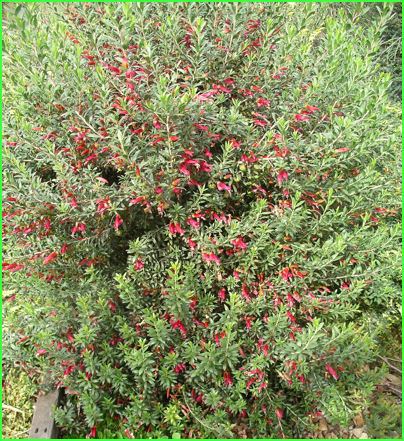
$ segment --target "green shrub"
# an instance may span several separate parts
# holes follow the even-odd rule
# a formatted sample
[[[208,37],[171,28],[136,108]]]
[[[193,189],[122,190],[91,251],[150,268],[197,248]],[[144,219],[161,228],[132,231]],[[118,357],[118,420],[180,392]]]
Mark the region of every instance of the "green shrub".
[[[400,112],[387,98],[391,77],[380,70],[377,57],[383,31],[392,11],[386,5],[370,23],[362,21],[362,5],[339,8],[324,4],[99,4],[8,6],[4,36],[4,259],[5,285],[16,293],[5,302],[4,361],[51,372],[54,384],[67,390],[67,401],[55,414],[66,436],[114,437],[241,437],[302,437],[310,427],[311,417],[322,412],[330,421],[344,425],[371,393],[378,374],[367,367],[377,351],[374,329],[381,314],[396,310],[400,302],[400,168]]]

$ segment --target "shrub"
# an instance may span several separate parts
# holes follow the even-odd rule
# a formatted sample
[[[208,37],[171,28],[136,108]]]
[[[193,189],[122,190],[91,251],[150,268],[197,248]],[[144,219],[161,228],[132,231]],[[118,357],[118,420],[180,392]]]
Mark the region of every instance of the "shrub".
[[[312,417],[323,413],[329,420],[345,425],[371,393],[378,374],[369,367],[377,351],[375,330],[382,313],[397,310],[400,301],[399,216],[400,175],[399,168],[400,112],[387,98],[391,77],[380,70],[376,56],[391,9],[386,6],[363,26],[361,5],[339,8],[323,4],[125,4],[29,5],[8,7],[4,34],[4,259],[5,284],[15,292],[5,303],[4,362],[49,371],[55,385],[67,390],[66,402],[55,414],[67,436],[114,437],[302,437],[310,427]]]

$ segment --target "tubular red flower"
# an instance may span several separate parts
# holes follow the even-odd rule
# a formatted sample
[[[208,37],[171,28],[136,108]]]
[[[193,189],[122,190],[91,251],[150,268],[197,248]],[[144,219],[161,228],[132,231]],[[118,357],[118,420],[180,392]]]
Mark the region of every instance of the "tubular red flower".
[[[116,214],[115,220],[114,223],[114,230],[115,228],[116,232],[123,223],[123,221],[119,214]]]
[[[56,252],[52,252],[43,260],[43,264],[45,265],[50,263],[57,259],[58,253]]]
[[[283,182],[288,180],[289,176],[286,170],[282,170],[278,173],[277,178],[277,179],[279,186],[281,186]]]
[[[220,259],[216,254],[212,253],[202,253],[202,259],[206,261],[207,262],[214,262],[218,265],[222,264]]]
[[[93,426],[90,431],[88,435],[87,434],[86,438],[95,438],[96,436],[97,430],[96,426]]]
[[[184,231],[179,223],[170,223],[168,227],[169,229],[170,234],[174,235],[177,234],[181,235],[181,236],[185,233],[185,229]]]
[[[217,186],[218,190],[222,191],[226,191],[230,193],[231,191],[231,187],[228,185],[224,183],[219,181],[218,183],[217,181]]]
[[[231,239],[231,243],[236,249],[237,250],[243,250],[247,249],[247,242],[246,244],[241,236],[236,239],[232,240]]]
[[[139,259],[138,257],[134,264],[134,269],[137,271],[139,271],[144,268],[144,264],[143,260],[139,257]]]
[[[325,367],[325,368],[330,375],[336,380],[338,380],[338,375],[334,369],[330,364],[326,364]]]
[[[218,293],[218,297],[221,301],[225,301],[226,297],[226,290],[225,288],[221,288]]]
[[[294,117],[295,121],[300,122],[306,122],[310,120],[309,116],[308,116],[304,114],[296,114]]]
[[[226,371],[223,374],[223,381],[225,386],[232,386],[233,384],[233,378],[230,372]]]

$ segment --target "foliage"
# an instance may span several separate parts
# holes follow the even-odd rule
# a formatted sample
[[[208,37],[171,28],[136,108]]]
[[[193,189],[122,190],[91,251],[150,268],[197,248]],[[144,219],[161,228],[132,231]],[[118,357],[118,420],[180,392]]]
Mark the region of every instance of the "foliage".
[[[369,415],[366,421],[369,435],[373,438],[401,438],[400,434],[401,430],[401,404],[397,403],[395,397],[389,394],[383,394],[378,397],[369,410]]]
[[[345,425],[371,393],[379,373],[365,368],[377,352],[377,319],[400,304],[400,174],[399,170],[400,110],[389,101],[390,74],[381,71],[376,58],[392,9],[386,4],[369,24],[360,4],[338,9],[326,4],[82,4],[26,4],[8,9],[4,41],[4,269],[6,285],[17,292],[5,302],[5,363],[21,360],[24,367],[50,371],[55,385],[66,388],[68,400],[55,414],[67,436],[130,437],[232,438],[244,424],[250,437],[299,437],[307,430],[312,416],[323,413],[329,420]]]
[[[30,377],[29,375],[20,369],[12,368],[3,373],[2,417],[2,433],[4,439],[26,438],[30,427],[33,413],[33,401],[38,389],[38,378],[35,376]]]
[[[380,63],[382,68],[391,73],[392,77],[392,82],[391,91],[396,99],[401,101],[402,93],[402,5],[395,2],[392,16],[391,17],[389,23],[386,27],[382,36],[382,42],[380,50]]]

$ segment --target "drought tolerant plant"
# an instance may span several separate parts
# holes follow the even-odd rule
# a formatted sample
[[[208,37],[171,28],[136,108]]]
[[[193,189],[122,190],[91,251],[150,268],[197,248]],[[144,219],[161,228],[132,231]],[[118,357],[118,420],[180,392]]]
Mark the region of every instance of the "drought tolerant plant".
[[[66,401],[55,414],[66,436],[111,437],[302,437],[310,429],[312,418],[323,414],[331,421],[345,425],[370,395],[378,374],[369,367],[377,351],[375,330],[382,313],[397,311],[400,300],[399,219],[399,111],[389,100],[390,75],[381,71],[377,57],[382,32],[391,16],[391,7],[382,7],[364,27],[361,19],[363,6],[337,7],[324,4],[104,4],[10,5],[5,9],[4,42],[4,188],[3,209],[5,285],[14,292],[5,301],[4,363],[49,372],[55,385],[66,389]]]

